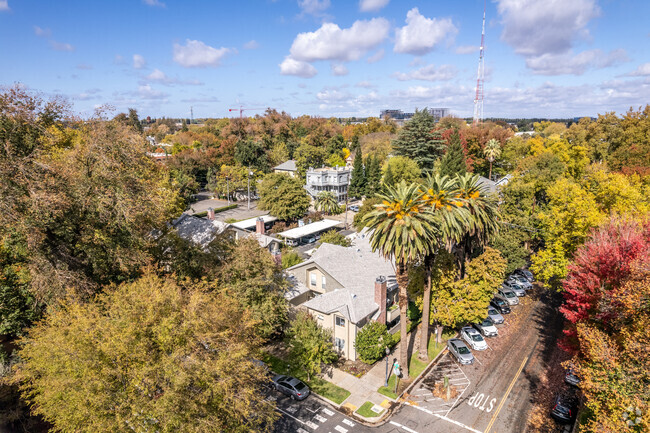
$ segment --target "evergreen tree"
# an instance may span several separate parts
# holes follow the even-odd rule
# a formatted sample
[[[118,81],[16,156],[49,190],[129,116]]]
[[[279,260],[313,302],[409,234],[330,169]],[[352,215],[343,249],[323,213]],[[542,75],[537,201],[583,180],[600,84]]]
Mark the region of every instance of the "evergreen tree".
[[[385,191],[387,187],[391,187],[394,186],[394,178],[390,165],[387,165],[383,178],[383,186]]]
[[[467,172],[467,167],[459,132],[456,128],[450,136],[448,140],[449,142],[446,153],[441,160],[440,171],[440,176],[446,176],[455,177],[456,174],[462,175]]]
[[[373,197],[376,193],[380,191],[381,185],[381,173],[379,160],[377,157],[370,155],[366,160],[366,197]]]
[[[130,108],[127,110],[129,111],[128,118],[128,124],[134,128],[137,132],[142,133],[143,131],[143,127],[139,119],[139,117],[136,109]]]
[[[431,173],[433,169],[435,161],[442,156],[446,145],[439,131],[434,131],[435,121],[433,117],[426,109],[416,112],[411,120],[405,123],[404,127],[399,131],[398,136],[392,143],[396,155],[406,156],[416,161],[418,165],[425,175]]]
[[[360,149],[358,149],[355,155],[349,190],[349,196],[359,199],[364,195],[366,188],[366,174],[364,168],[362,153]]]

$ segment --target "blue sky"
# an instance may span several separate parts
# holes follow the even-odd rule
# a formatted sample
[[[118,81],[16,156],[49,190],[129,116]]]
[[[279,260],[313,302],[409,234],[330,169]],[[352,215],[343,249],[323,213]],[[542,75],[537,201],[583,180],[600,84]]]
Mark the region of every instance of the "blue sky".
[[[448,107],[457,116],[472,116],[484,0],[430,1],[388,0],[270,0],[210,1],[150,0],[72,1],[0,0],[0,86],[9,86],[16,82],[49,96],[57,94],[67,97],[82,116],[90,116],[97,107],[107,104],[120,111],[133,106],[144,116],[188,116],[192,106],[196,117],[231,117],[228,108],[241,106],[255,108],[272,107],[292,115],[347,116],[378,115],[380,109],[395,108],[411,112],[417,107]],[[650,102],[650,3],[646,0],[496,0],[487,2],[484,109],[486,117],[571,117],[637,108]],[[246,114],[260,113],[264,110],[249,110]]]

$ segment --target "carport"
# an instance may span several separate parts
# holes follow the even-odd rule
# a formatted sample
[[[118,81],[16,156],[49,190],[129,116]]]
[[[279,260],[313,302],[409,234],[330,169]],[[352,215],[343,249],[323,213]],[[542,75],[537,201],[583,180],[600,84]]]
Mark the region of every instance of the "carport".
[[[322,220],[299,227],[287,230],[277,234],[286,240],[294,241],[286,243],[295,245],[303,238],[320,233],[333,228],[343,223],[339,221],[327,219]]]

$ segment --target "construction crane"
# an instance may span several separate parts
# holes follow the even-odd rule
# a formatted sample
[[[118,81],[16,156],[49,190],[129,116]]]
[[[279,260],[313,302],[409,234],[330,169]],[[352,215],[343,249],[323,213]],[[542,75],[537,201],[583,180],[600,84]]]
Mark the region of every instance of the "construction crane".
[[[244,111],[257,110],[263,110],[266,108],[251,108],[249,107],[245,108],[242,106],[238,107],[240,108],[229,108],[228,112],[239,111],[240,117],[241,118],[243,117],[243,113]]]

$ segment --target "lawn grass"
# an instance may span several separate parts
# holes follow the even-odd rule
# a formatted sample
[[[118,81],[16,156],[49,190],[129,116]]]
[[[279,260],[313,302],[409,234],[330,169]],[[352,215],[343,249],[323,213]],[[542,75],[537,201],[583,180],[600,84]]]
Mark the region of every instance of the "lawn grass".
[[[383,409],[379,414],[378,414],[371,410],[371,408],[375,405],[367,400],[356,412],[356,413],[363,417],[370,418],[377,417],[381,415],[384,411]]]
[[[307,384],[313,392],[334,402],[340,405],[351,393],[347,390],[338,386],[319,377],[312,377],[310,382],[307,380],[307,376],[305,372],[295,367],[291,368],[288,363],[281,359],[265,352],[263,356],[263,361],[269,365],[272,371],[278,374],[287,374],[295,377],[301,380]]]

